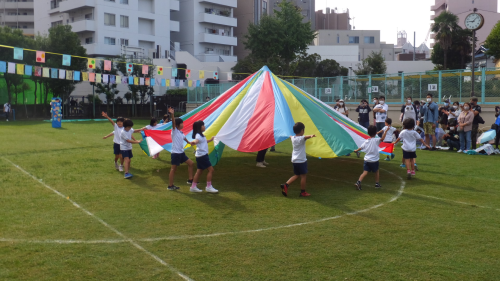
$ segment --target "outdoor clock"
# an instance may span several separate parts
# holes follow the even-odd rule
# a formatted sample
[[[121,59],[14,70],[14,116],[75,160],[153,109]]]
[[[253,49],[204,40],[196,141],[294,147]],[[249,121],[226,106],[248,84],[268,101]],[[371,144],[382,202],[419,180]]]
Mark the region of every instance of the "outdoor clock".
[[[484,18],[481,14],[475,13],[470,13],[465,19],[465,27],[468,29],[473,30],[477,30],[481,28],[483,26],[484,22]]]

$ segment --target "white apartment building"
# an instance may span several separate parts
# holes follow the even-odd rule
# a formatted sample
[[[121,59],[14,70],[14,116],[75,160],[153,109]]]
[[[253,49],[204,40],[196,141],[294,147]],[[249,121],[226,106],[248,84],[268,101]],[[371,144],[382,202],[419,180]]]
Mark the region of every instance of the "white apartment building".
[[[87,55],[94,57],[102,57],[126,55],[137,58],[172,57],[174,51],[174,44],[171,40],[171,35],[179,32],[179,22],[171,20],[171,15],[179,12],[179,0],[36,0],[34,5],[35,15],[35,33],[46,34],[50,27],[62,24],[71,25],[73,31],[77,33],[81,40],[82,45],[87,49]]]
[[[0,0],[0,26],[8,26],[14,29],[21,29],[25,35],[30,36],[34,36],[34,0]]]
[[[237,7],[237,0],[184,0],[180,2],[180,11],[176,13],[172,13],[172,19],[180,23],[180,32],[172,33],[172,41],[179,42],[181,50],[188,52],[202,62],[235,62],[237,59],[234,53],[234,47],[237,46],[237,39],[234,35],[234,29],[237,25],[237,20],[234,16],[233,9]]]

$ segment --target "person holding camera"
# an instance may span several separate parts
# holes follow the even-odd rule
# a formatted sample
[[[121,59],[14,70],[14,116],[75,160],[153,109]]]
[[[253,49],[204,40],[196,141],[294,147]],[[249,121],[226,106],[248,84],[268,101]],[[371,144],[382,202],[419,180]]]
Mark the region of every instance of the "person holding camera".
[[[435,132],[438,122],[439,111],[438,105],[434,102],[432,100],[433,97],[431,93],[427,94],[426,102],[421,108],[421,114],[424,119],[424,124],[425,140],[426,144],[430,145],[432,150],[436,150],[435,146],[436,146],[437,141],[436,137]],[[429,148],[424,148],[425,151]],[[432,142],[430,141],[432,137]]]
[[[360,104],[356,109],[355,111],[359,113],[358,121],[360,125],[367,129],[368,129],[369,125],[370,125],[369,118],[369,114],[371,111],[371,109],[368,103],[364,98],[360,103]]]
[[[417,124],[418,118],[417,120],[418,112],[416,105],[412,103],[412,97],[408,96],[406,102],[407,103],[403,105],[401,109],[400,121],[403,122],[404,120],[409,118],[414,120],[415,124]]]
[[[473,112],[474,116],[471,133],[471,139],[472,149],[476,149],[477,138],[479,128],[479,124],[484,124],[485,122],[481,116],[479,115],[481,112],[481,107],[477,104],[478,102],[478,98],[473,96],[470,100],[471,111]]]
[[[439,122],[440,126],[444,131],[447,130],[448,126],[448,117],[450,113],[450,102],[448,98],[444,103],[444,106],[440,107],[439,112]]]
[[[443,140],[447,143],[449,147],[449,151],[453,151],[454,147],[457,151],[460,150],[460,143],[458,130],[456,122],[457,121],[453,119],[449,121],[447,130],[444,132],[446,132],[443,136]]]

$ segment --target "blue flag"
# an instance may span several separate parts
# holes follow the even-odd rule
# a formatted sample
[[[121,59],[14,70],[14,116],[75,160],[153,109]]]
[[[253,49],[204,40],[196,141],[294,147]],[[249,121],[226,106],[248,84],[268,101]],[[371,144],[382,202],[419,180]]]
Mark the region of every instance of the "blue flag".
[[[150,81],[150,86],[155,86],[155,78],[151,78]]]
[[[165,79],[161,79],[161,86],[164,87],[166,86],[166,80]]]
[[[4,61],[0,61],[0,72],[5,73],[6,71],[6,62]]]
[[[76,81],[80,81],[80,71],[74,71],[74,75],[73,79]]]
[[[132,76],[130,76],[129,75],[128,80],[129,85],[133,85],[134,83],[134,77]]]
[[[58,79],[58,69],[51,69],[51,78]]]
[[[31,76],[32,74],[32,66],[28,65],[26,65],[25,68],[25,75]]]

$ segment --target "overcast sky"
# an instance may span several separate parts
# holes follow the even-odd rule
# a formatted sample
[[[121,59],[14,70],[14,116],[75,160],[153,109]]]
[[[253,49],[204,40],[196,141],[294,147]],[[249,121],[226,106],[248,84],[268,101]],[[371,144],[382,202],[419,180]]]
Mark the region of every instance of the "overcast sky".
[[[349,8],[351,18],[354,18],[354,25],[356,30],[381,30],[381,41],[397,44],[397,32],[403,30],[407,32],[408,36],[408,40],[413,46],[413,32],[416,32],[416,46],[419,46],[424,41],[429,29],[431,22],[430,17],[433,13],[429,9],[436,2],[433,0],[418,0],[414,1],[406,0],[352,0],[348,1],[328,0],[316,0],[316,10],[325,9],[326,7],[337,8],[339,13]],[[431,39],[429,39],[426,45],[430,46]],[[493,0],[482,0],[485,1],[495,1]]]

